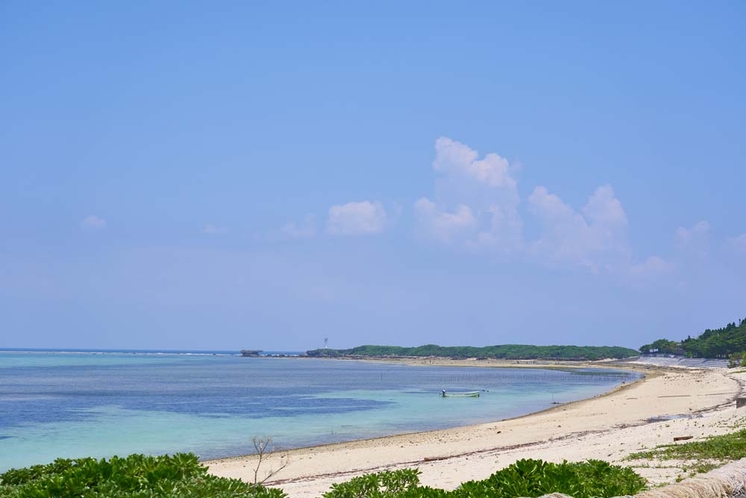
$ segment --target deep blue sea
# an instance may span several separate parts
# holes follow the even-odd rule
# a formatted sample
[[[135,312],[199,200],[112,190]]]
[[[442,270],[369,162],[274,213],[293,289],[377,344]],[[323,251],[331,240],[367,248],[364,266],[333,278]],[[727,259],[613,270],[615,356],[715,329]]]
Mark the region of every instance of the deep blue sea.
[[[567,370],[410,366],[379,363],[286,357],[243,358],[231,352],[57,352],[0,350],[0,470],[49,462],[59,457],[106,457],[136,453],[154,454],[192,451],[204,459],[250,454],[253,436],[271,437],[276,450],[409,432],[431,430],[510,418],[552,407],[552,402],[567,402],[597,395],[638,377],[634,373],[606,370]],[[440,398],[439,391],[482,390],[480,398]]]

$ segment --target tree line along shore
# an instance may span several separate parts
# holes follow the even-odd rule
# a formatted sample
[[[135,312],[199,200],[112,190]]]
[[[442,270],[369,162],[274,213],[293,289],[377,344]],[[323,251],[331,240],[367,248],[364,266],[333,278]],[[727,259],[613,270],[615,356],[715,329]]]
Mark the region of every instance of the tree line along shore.
[[[687,338],[679,341],[675,341],[663,338],[642,346],[639,351],[644,354],[666,354],[699,358],[729,359],[733,366],[746,366],[746,319],[742,319],[738,323],[732,322],[721,328],[715,329],[706,329],[703,333],[696,337],[687,336]]]
[[[591,361],[610,358],[615,359],[620,359],[638,356],[639,352],[628,348],[613,346],[543,346],[521,345],[500,345],[481,347],[459,346],[438,346],[433,344],[413,347],[365,345],[347,349],[319,349],[307,351],[307,357],[318,357],[336,358],[345,357],[370,358],[391,357],[432,357],[458,359],[476,358],[481,359],[527,360],[560,360]]]
[[[746,318],[737,323],[733,322],[719,329],[707,329],[697,337],[690,336],[680,341],[674,341],[667,339],[659,339],[649,344],[642,345],[639,350],[618,346],[590,346],[556,345],[542,346],[518,344],[506,344],[481,347],[463,346],[442,346],[430,344],[413,347],[378,345],[363,345],[348,349],[321,348],[307,351],[306,355],[310,357],[335,358],[372,358],[399,357],[422,358],[428,357],[456,359],[538,360],[561,361],[595,361],[605,359],[623,359],[652,354],[682,356],[697,358],[730,359],[731,366],[746,366]]]

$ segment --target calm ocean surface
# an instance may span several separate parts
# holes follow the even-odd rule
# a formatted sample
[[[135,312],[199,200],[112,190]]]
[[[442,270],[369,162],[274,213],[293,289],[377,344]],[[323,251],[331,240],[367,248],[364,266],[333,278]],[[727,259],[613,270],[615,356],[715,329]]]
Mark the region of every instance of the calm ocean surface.
[[[0,471],[51,461],[58,457],[107,456],[135,453],[153,454],[191,451],[206,459],[252,453],[252,436],[271,436],[275,450],[409,432],[430,430],[510,418],[551,407],[552,401],[565,402],[590,397],[637,378],[635,373],[614,371],[424,367],[300,358],[245,358],[227,354],[69,353],[0,351]],[[480,398],[439,398],[440,390],[484,390]]]

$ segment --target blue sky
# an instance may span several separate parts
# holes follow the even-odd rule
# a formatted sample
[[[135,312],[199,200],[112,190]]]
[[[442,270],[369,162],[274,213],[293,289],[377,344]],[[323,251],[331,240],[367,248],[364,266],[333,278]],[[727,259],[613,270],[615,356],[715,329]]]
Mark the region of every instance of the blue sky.
[[[0,347],[45,347],[304,350],[322,346],[349,347],[361,344],[483,345],[513,343],[639,346],[660,337],[678,339],[746,317],[745,73],[745,5],[740,2],[429,2],[46,2],[4,1],[0,11]]]

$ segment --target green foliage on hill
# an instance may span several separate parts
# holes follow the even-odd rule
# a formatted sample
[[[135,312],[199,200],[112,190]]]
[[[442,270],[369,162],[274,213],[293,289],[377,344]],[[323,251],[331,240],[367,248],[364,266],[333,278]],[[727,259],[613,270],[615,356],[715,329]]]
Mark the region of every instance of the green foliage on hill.
[[[624,358],[638,355],[637,351],[628,348],[618,347],[566,346],[499,345],[483,347],[455,346],[447,347],[429,344],[416,347],[408,347],[365,345],[349,349],[320,349],[308,351],[307,355],[316,357],[439,357],[459,359],[474,358],[486,358],[516,360],[523,359],[564,360],[595,360],[607,358]]]
[[[695,338],[688,337],[680,342],[675,342],[665,339],[660,339],[652,343],[641,346],[640,350],[643,354],[651,352],[656,352],[664,354],[680,354],[697,358],[728,358],[734,356],[741,358],[746,351],[746,319],[740,321],[738,325],[731,323],[720,329],[707,329],[699,336]]]
[[[344,483],[334,485],[330,491],[324,494],[324,498],[456,498],[489,497],[493,498],[536,497],[551,493],[562,493],[578,498],[607,497],[633,495],[644,488],[646,481],[631,469],[612,465],[598,460],[576,463],[548,463],[541,460],[523,459],[483,480],[465,482],[451,492],[419,485],[419,471],[415,469],[382,472],[358,477]]]
[[[131,455],[125,458],[113,457],[109,460],[89,458],[73,459],[58,459],[50,464],[10,470],[0,475],[0,496],[8,498],[156,498],[232,498],[245,497],[268,498],[282,498],[287,495],[281,490],[266,488],[258,484],[249,484],[239,480],[218,477],[208,474],[205,466],[199,463],[197,455],[181,454],[158,456]]]

